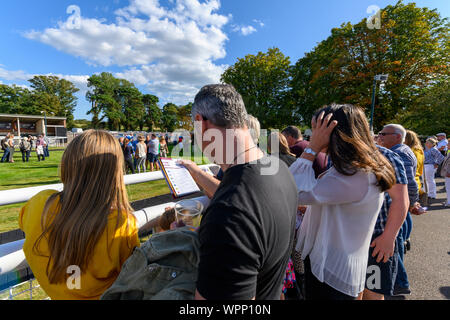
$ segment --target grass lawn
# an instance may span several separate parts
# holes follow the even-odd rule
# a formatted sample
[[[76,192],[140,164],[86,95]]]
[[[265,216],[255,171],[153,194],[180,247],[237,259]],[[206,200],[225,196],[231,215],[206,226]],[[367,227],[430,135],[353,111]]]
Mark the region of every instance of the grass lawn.
[[[31,153],[30,161],[27,163],[22,162],[21,156],[21,152],[17,150],[14,154],[14,163],[0,163],[0,190],[18,189],[35,186],[60,183],[58,168],[64,151],[60,150],[50,150],[50,157],[44,161],[38,162],[35,152]],[[131,202],[170,193],[170,191],[164,179],[150,182],[127,186],[128,195]],[[12,230],[18,229],[18,216],[20,209],[24,203],[4,206],[0,206],[0,233]],[[204,163],[208,163],[204,159],[200,159]],[[172,149],[170,145],[169,151]]]

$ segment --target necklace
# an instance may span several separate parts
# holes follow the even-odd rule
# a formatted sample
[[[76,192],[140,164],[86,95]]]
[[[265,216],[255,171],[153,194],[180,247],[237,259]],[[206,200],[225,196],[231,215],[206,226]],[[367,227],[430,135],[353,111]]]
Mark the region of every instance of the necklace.
[[[231,167],[240,155],[244,154],[249,151],[257,147],[256,145],[252,147],[251,147],[240,153],[234,158],[231,165],[229,166]]]

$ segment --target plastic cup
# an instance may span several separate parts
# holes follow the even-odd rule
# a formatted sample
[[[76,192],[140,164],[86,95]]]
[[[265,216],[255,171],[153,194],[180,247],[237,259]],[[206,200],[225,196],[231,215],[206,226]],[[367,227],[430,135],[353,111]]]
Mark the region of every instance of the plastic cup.
[[[191,226],[197,228],[199,227],[201,219],[201,213],[203,210],[203,205],[200,201],[196,200],[186,199],[188,200],[182,200],[176,203],[175,206],[176,220],[179,225],[183,224],[187,226]]]

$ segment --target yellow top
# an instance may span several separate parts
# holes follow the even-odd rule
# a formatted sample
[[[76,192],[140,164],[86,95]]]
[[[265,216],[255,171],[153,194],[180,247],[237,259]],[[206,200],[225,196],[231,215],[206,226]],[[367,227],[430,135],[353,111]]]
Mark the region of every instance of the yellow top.
[[[88,265],[87,270],[82,271],[79,280],[75,279],[77,272],[69,268],[67,282],[55,284],[50,284],[46,271],[49,253],[48,244],[44,237],[39,243],[39,253],[47,256],[38,255],[33,249],[34,244],[42,233],[41,218],[45,204],[48,198],[57,191],[53,190],[45,190],[32,197],[21,210],[19,217],[19,225],[26,235],[23,250],[28,263],[40,285],[52,300],[70,300],[99,299],[105,290],[111,286],[118,276],[122,265],[132,253],[134,248],[140,245],[136,220],[132,214],[128,214],[128,231],[125,222],[116,229],[117,217],[117,211],[113,211],[108,218],[107,228],[110,232],[104,232],[94,249],[92,259]],[[110,244],[110,254],[108,254],[107,247],[108,239]],[[54,210],[56,206],[56,200],[49,209]],[[114,239],[110,241],[113,234]],[[106,238],[108,233],[110,237]]]
[[[423,173],[424,161],[424,153],[422,149],[417,149],[415,148],[411,150],[414,152],[414,153],[417,159],[417,168],[416,172],[415,179],[417,183],[419,191],[421,190],[420,175],[421,177]]]

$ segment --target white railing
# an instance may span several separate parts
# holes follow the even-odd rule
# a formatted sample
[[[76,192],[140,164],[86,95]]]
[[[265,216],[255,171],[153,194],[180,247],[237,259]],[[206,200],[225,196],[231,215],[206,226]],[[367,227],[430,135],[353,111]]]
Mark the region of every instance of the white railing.
[[[25,239],[20,240],[0,245],[0,276],[29,267],[22,249]],[[42,186],[18,189],[0,191],[0,206],[25,202],[41,191],[51,189],[61,191],[63,187],[62,183]],[[138,229],[146,223],[159,216],[164,212],[166,207],[174,206],[175,202],[166,203],[150,207],[140,210],[134,212],[137,222]],[[129,185],[165,179],[160,171],[138,174],[124,176],[125,184]],[[206,209],[210,200],[205,196],[194,198],[201,201]],[[203,165],[202,167],[218,167],[215,165]],[[31,290],[34,288],[30,284]],[[11,291],[13,287],[8,289]]]

